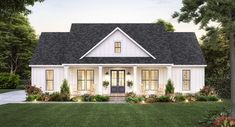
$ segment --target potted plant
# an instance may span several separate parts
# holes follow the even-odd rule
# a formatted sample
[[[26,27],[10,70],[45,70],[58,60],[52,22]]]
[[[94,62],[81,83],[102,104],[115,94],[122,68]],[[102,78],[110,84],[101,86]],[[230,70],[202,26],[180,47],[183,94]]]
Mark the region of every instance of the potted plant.
[[[103,81],[103,87],[107,88],[109,85],[109,81]]]
[[[128,79],[127,84],[127,86],[130,87],[134,86],[133,85],[133,81],[129,81]]]

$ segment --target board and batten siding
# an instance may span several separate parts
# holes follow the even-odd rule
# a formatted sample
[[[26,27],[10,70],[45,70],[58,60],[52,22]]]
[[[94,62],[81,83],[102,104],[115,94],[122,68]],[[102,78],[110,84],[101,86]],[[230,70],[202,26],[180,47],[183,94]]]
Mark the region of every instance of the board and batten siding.
[[[172,80],[174,84],[175,88],[175,92],[188,93],[195,93],[200,91],[200,89],[202,89],[205,84],[205,79],[204,81],[205,75],[205,68],[203,67],[192,67],[188,68],[184,67],[173,67],[172,70]],[[190,70],[191,74],[190,79],[191,80],[190,85],[190,90],[188,91],[183,91],[183,84],[182,80],[183,82],[182,71],[185,70]]]
[[[203,88],[205,81],[204,76],[205,78],[205,68],[203,67],[174,67],[173,65],[172,70],[171,78],[174,84],[175,90],[175,92],[186,93],[194,93],[198,92],[202,88]],[[106,81],[110,81],[110,70],[125,70],[126,74],[126,92],[130,92],[134,90],[137,94],[141,94],[141,86],[142,82],[141,77],[141,71],[144,70],[159,70],[159,85],[166,85],[168,79],[167,78],[167,68],[165,67],[153,67],[155,68],[147,67],[138,67],[137,70],[137,82],[136,86],[136,92],[133,86],[132,88],[127,87],[127,80],[129,80],[133,81],[133,67],[125,67],[121,68],[111,67],[103,67],[102,77],[103,81],[108,80]],[[31,79],[32,85],[36,85],[36,86],[41,88],[44,92],[49,92],[51,91],[46,91],[46,70],[54,70],[54,88],[53,92],[56,91],[60,91],[60,87],[64,79],[64,68],[62,67],[46,68],[48,67],[32,67],[31,69],[31,73],[32,77]],[[110,95],[110,84],[107,89],[103,88],[102,84],[98,84],[99,80],[98,69],[97,67],[92,68],[69,68],[68,71],[68,82],[70,86],[72,92],[77,90],[77,70],[81,69],[82,70],[94,70],[94,82],[96,91],[95,91],[98,95],[100,87],[102,87],[102,94]],[[191,71],[191,75],[190,90],[188,91],[183,91],[182,72],[184,70],[189,70]],[[147,91],[148,94],[154,94],[157,92],[153,91]],[[108,71],[109,75],[104,74]],[[80,93],[85,93],[88,91],[84,91]],[[127,75],[128,72],[130,72],[130,75]]]
[[[146,52],[139,47],[131,40],[127,37],[121,32],[118,30],[117,30],[110,36],[88,54],[87,55],[86,57],[150,57]],[[114,50],[114,46],[115,42],[121,42],[121,53],[115,53]]]
[[[36,86],[42,89],[42,91],[46,92],[50,92],[51,91],[46,91],[46,70],[53,70],[54,72],[54,90],[52,92],[56,91],[60,91],[60,86],[62,85],[64,78],[64,70],[61,66],[61,68],[49,68],[37,67],[39,68],[32,67],[31,70],[31,85]]]

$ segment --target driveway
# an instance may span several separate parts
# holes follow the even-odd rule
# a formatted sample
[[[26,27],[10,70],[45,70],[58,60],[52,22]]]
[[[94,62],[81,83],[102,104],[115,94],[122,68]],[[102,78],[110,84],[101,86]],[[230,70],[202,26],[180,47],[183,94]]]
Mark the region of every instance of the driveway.
[[[14,91],[0,94],[0,105],[4,104],[13,103],[18,103],[24,101],[25,101],[26,95],[26,94],[24,90],[17,90],[19,91]]]

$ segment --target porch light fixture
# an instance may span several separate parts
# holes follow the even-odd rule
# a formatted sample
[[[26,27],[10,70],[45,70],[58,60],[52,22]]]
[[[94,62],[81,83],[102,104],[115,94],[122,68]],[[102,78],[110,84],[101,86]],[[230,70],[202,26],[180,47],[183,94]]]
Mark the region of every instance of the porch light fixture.
[[[106,71],[105,75],[109,75],[108,71],[107,73]]]
[[[131,75],[130,71],[129,73],[128,71],[127,75]]]

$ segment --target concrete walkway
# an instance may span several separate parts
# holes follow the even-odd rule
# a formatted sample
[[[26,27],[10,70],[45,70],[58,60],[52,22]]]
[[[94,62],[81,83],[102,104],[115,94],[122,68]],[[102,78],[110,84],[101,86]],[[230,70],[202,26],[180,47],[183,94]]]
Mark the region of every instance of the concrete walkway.
[[[24,90],[20,90],[16,91],[8,92],[0,94],[0,105],[11,103],[17,103],[25,101],[26,97],[26,94]]]

